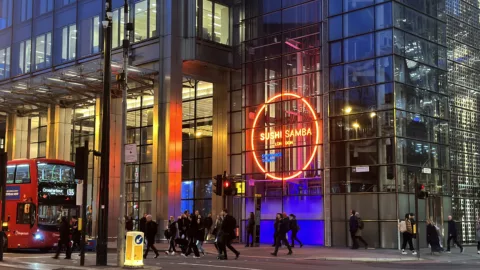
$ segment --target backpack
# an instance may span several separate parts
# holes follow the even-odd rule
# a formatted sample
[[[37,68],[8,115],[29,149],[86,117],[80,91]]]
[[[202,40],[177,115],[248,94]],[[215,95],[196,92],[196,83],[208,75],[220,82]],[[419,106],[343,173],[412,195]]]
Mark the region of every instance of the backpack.
[[[364,223],[362,219],[360,218],[358,218],[358,225],[359,229],[363,229],[364,227]]]
[[[405,223],[405,221],[401,221],[398,225],[398,228],[399,232],[403,232],[402,233],[407,231],[406,221]]]

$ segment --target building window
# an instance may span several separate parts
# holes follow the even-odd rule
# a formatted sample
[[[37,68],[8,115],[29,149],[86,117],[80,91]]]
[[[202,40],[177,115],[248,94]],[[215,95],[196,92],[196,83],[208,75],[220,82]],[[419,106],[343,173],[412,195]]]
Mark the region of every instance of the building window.
[[[94,16],[96,17],[86,19],[81,22],[80,31],[80,40],[82,41],[80,45],[80,55],[81,57],[100,52],[99,51],[99,41],[100,21],[99,16]]]
[[[12,0],[0,0],[0,29],[3,29],[11,26],[12,24]]]
[[[156,25],[156,0],[146,0],[135,3],[134,24],[135,33],[134,38],[134,42],[138,42],[145,39],[157,36]]]
[[[21,20],[22,22],[28,20],[32,18],[32,0],[21,0]]]
[[[31,60],[31,40],[26,40],[19,43],[19,63],[17,73],[17,75],[24,74],[30,72]]]
[[[50,32],[45,34],[39,35],[35,40],[35,70],[46,68],[51,66],[51,40],[52,36]]]
[[[211,212],[212,184],[212,155],[213,133],[213,84],[208,82],[191,80],[185,77],[182,92],[182,177],[181,196],[181,210],[199,210],[203,216]]]
[[[138,159],[136,163],[129,163],[126,167],[126,198],[127,206],[126,213],[133,218],[136,224],[143,214],[151,212],[152,196],[152,171],[153,149],[153,96],[149,95],[145,95],[128,101],[127,106],[127,143],[137,145]]]
[[[39,0],[38,3],[37,9],[38,13],[38,15],[43,15],[41,14],[47,13],[53,10],[53,6],[54,4],[53,0]]]
[[[44,115],[36,117],[32,117],[30,120],[30,158],[42,158],[46,157],[46,152],[47,130],[47,117]]]
[[[6,47],[8,48],[0,49],[0,80],[6,79],[6,78],[10,77],[10,47]]]
[[[124,37],[124,21],[125,23],[124,16],[124,9],[123,7],[121,8],[113,11],[112,24],[112,36],[113,34],[112,48],[115,48],[120,46]]]
[[[74,60],[76,56],[76,32],[77,32],[75,23],[72,25],[63,27],[62,30],[62,62],[71,61],[69,60]]]
[[[203,0],[203,14],[201,20],[202,29],[199,34],[202,39],[208,40],[227,45],[231,44],[230,43],[229,37],[230,31],[230,22],[229,7],[221,4],[215,3],[209,0]]]

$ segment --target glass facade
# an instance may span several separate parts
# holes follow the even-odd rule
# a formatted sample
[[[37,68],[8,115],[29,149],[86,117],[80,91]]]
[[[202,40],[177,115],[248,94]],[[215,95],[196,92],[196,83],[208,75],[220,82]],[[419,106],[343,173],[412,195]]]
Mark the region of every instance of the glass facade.
[[[135,224],[138,224],[139,219],[146,213],[151,213],[152,197],[152,172],[153,140],[153,96],[143,92],[143,96],[127,101],[127,144],[136,144],[138,156],[137,163],[129,163],[126,167],[126,180],[127,184],[126,189],[127,215],[133,218]]]
[[[451,0],[445,0],[446,15],[444,19],[447,25],[446,30],[448,82],[448,88],[450,111],[450,148],[451,176],[452,210],[454,218],[460,223],[462,233],[461,238],[464,243],[475,243],[475,221],[480,215],[480,180],[479,176],[480,160],[480,130],[479,126],[480,112],[480,94],[478,74],[480,67],[477,60],[480,53],[480,46],[478,42],[480,35],[478,29],[480,25],[480,5],[477,1]]]
[[[230,35],[231,27],[231,21],[230,8],[227,6],[222,4],[215,1],[207,0],[196,0],[197,6],[197,20],[196,24],[198,36],[204,40],[212,41],[218,43],[225,45],[231,45]]]
[[[190,211],[199,210],[202,216],[211,213],[212,207],[212,170],[213,106],[213,84],[208,82],[199,81],[189,78],[184,78],[182,93],[182,166],[181,209]]]
[[[47,129],[47,124],[48,120],[46,115],[41,115],[36,117],[31,117],[29,120],[29,133],[30,137],[29,158],[45,158],[46,156]]]
[[[245,25],[244,58],[242,69],[243,93],[231,91],[231,153],[242,153],[242,155],[231,155],[231,171],[237,172],[240,165],[245,182],[243,219],[248,218],[249,213],[254,211],[254,196],[261,196],[261,242],[273,243],[273,224],[276,214],[284,212],[296,214],[300,227],[304,228],[299,233],[305,244],[323,244],[323,131],[323,109],[322,105],[323,93],[321,85],[322,68],[321,50],[322,41],[321,37],[322,19],[321,1],[287,1],[246,1],[244,25]],[[302,237],[302,231],[306,232],[314,229],[319,237]]]

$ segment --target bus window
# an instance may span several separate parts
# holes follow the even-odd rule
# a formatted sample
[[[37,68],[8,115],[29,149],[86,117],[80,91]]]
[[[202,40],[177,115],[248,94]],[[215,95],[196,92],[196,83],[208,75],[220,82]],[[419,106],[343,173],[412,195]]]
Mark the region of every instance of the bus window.
[[[16,166],[14,165],[9,165],[11,166],[7,166],[7,178],[6,183],[9,184],[13,184],[14,182],[15,170]]]
[[[62,183],[72,183],[74,174],[73,172],[74,168],[70,166],[65,165],[55,164],[41,163],[37,164],[38,172],[38,178],[39,182]]]
[[[30,183],[30,174],[29,165],[18,165],[16,169],[15,176],[15,184]]]
[[[31,212],[32,208],[30,203],[20,203],[18,204],[17,205],[17,214],[16,223],[19,224],[31,224],[32,220],[31,216]]]

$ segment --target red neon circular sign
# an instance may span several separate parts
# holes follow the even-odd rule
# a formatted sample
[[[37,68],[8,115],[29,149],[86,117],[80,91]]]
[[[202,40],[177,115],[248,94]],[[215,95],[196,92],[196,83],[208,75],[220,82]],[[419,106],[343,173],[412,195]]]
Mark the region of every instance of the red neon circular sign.
[[[263,104],[257,112],[254,119],[252,132],[251,135],[251,145],[255,162],[260,170],[268,177],[278,180],[288,180],[297,177],[310,165],[314,158],[317,151],[320,140],[320,129],[316,113],[309,102],[299,95],[291,93],[282,93],[271,98]],[[257,128],[257,124],[260,117],[264,112],[267,105],[281,98],[293,98],[304,104],[308,113],[313,117],[314,131],[313,133],[310,128],[292,129],[285,129],[285,125],[282,125],[282,130],[265,133],[260,133],[260,140],[270,140],[281,139],[280,145],[284,146],[286,141],[285,137],[292,138],[310,136],[314,136],[315,138],[313,149],[304,164],[300,169],[295,170],[287,175],[278,176],[274,173],[268,172],[263,163],[270,162],[270,161],[263,160],[263,154],[262,157],[262,163],[257,156],[255,146],[255,128]],[[273,155],[273,161],[277,157],[276,154],[267,154],[269,155]],[[289,142],[294,142],[290,140]]]

